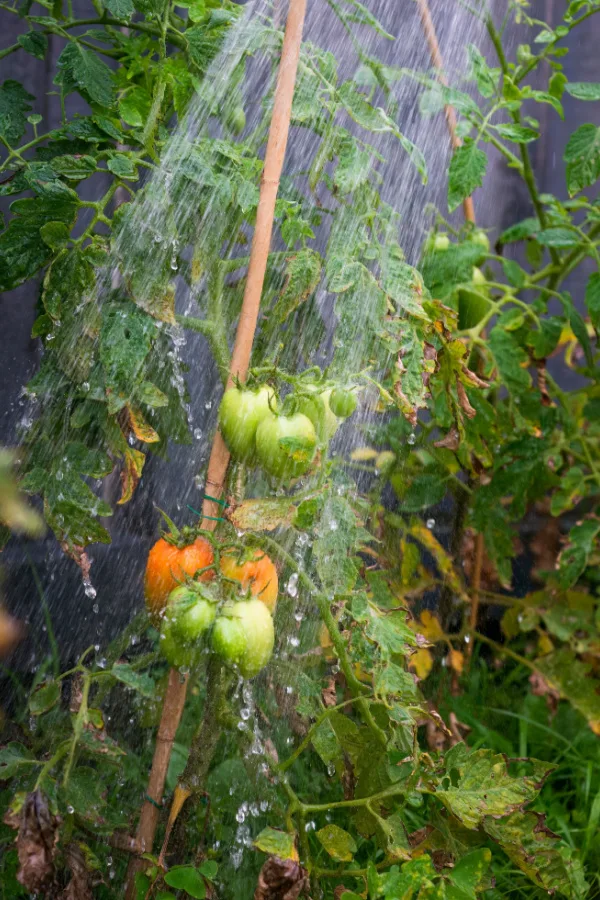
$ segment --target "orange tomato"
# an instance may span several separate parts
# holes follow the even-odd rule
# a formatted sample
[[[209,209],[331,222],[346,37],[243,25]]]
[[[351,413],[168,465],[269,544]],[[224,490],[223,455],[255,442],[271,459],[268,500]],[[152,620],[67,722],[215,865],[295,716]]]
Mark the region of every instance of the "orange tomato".
[[[220,566],[222,574],[229,579],[240,582],[243,591],[250,590],[252,595],[262,601],[272,614],[276,609],[278,590],[278,577],[276,567],[270,558],[260,550],[256,550],[250,559],[245,559],[235,552],[223,554],[220,561]]]
[[[159,617],[166,607],[169,594],[187,576],[193,576],[199,570],[212,564],[214,556],[210,543],[204,537],[198,537],[194,542],[181,548],[161,538],[155,543],[149,552],[144,581],[144,590],[147,609],[153,617]],[[205,581],[211,580],[215,574],[212,569],[203,573],[198,580]]]

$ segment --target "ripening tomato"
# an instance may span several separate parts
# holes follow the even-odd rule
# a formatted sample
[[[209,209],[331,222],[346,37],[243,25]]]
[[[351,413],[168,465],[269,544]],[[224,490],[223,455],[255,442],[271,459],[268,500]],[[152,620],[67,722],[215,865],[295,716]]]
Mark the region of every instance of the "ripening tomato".
[[[276,397],[272,388],[265,385],[257,391],[241,389],[234,387],[227,390],[222,399],[219,411],[219,425],[222,436],[228,448],[234,459],[248,463],[252,461],[255,453],[255,438],[257,429],[262,420],[271,413],[271,408],[277,409]]]
[[[197,571],[211,565],[214,560],[213,550],[209,542],[204,537],[199,537],[190,544],[180,547],[162,538],[157,541],[149,552],[145,575],[144,588],[147,609],[153,617],[158,617],[166,607],[169,595],[186,576],[194,576]],[[200,580],[207,581],[214,578],[214,570],[209,570],[200,575]]]
[[[212,642],[213,650],[228,662],[235,664],[243,677],[252,678],[261,671],[271,658],[274,644],[274,627],[272,617],[265,605],[257,599],[237,602],[218,618],[212,633]]]
[[[267,474],[281,481],[301,476],[308,470],[316,452],[317,438],[314,426],[308,417],[300,413],[289,416],[269,414],[260,424],[256,434],[256,448],[258,461]]]
[[[355,393],[342,389],[335,389],[331,394],[329,401],[329,405],[333,414],[337,417],[344,419],[348,418],[353,414],[357,407],[357,398]]]
[[[265,604],[271,613],[275,611],[278,593],[278,576],[276,567],[270,558],[261,550],[255,550],[250,554],[241,557],[238,553],[234,552],[223,554],[220,560],[221,571],[224,576],[240,583],[244,592],[249,590],[251,594]]]

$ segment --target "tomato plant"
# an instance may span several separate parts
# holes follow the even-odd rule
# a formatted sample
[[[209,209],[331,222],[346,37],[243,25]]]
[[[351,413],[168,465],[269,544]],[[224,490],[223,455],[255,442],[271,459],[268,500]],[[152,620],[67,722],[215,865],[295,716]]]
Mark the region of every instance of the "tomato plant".
[[[167,900],[173,890],[196,896],[394,900],[401,897],[597,896],[600,697],[598,673],[600,429],[598,425],[599,227],[593,188],[599,175],[596,124],[577,127],[565,149],[565,191],[557,198],[538,187],[528,145],[544,138],[536,105],[569,118],[572,103],[600,100],[597,84],[569,82],[562,60],[568,40],[600,9],[594,0],[571,1],[557,26],[530,19],[526,2],[508,3],[507,16],[533,35],[511,56],[490,12],[483,13],[495,60],[468,46],[468,87],[381,63],[360,40],[363,31],[387,37],[369,2],[328,0],[361,59],[354,79],[332,53],[308,41],[302,45],[291,115],[292,134],[311,138],[280,184],[249,365],[233,365],[249,281],[248,235],[264,220],[263,198],[274,188],[262,169],[284,39],[278,17],[243,16],[235,4],[212,0],[159,4],[110,0],[89,22],[56,4],[15,8],[27,30],[4,54],[46,55],[48,33],[64,41],[55,80],[65,112],[60,129],[41,129],[28,94],[12,80],[0,87],[3,193],[16,198],[0,240],[0,286],[4,291],[44,274],[34,336],[43,345],[42,365],[26,389],[38,403],[18,456],[17,477],[66,551],[90,575],[86,546],[111,539],[101,520],[114,511],[97,482],[119,473],[121,506],[138,490],[147,452],[188,438],[186,378],[177,351],[185,333],[201,334],[225,388],[217,420],[207,407],[206,429],[221,430],[207,466],[201,462],[202,512],[194,527],[174,527],[149,550],[144,587],[148,607],[109,646],[92,645],[76,659],[62,660],[59,648],[33,674],[8,676],[17,687],[0,753],[4,830],[0,880],[7,894]],[[404,257],[399,214],[379,193],[387,172],[382,135],[426,177],[425,158],[402,132],[395,85],[410,78],[419,88],[424,116],[453,105],[458,116],[444,208],[432,214],[418,266]],[[531,213],[493,237],[452,213],[485,186],[488,144],[523,182]],[[40,526],[1,470],[0,515],[10,530]],[[100,200],[82,201],[77,187],[100,171],[110,182]],[[514,585],[524,560],[516,546],[519,533],[527,535],[532,590]],[[589,265],[583,298],[564,290],[567,275]],[[89,115],[69,117],[66,101],[74,91],[89,105]],[[246,118],[255,82],[265,94]],[[450,539],[435,520],[450,512]],[[560,381],[568,369],[578,378],[573,388]],[[225,464],[213,480],[214,454]]]

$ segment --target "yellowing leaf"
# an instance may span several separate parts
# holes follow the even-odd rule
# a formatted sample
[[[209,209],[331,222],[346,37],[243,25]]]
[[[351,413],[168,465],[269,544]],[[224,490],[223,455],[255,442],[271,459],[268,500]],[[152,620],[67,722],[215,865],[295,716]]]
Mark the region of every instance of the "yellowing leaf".
[[[255,847],[272,856],[276,856],[283,860],[288,859],[298,861],[299,857],[296,848],[296,834],[281,831],[268,827],[259,834],[254,842]]]
[[[433,658],[429,650],[425,648],[420,648],[410,657],[409,666],[416,674],[421,681],[427,678],[431,671],[433,666]]]
[[[539,635],[538,644],[538,652],[540,656],[544,656],[552,652],[554,648],[554,646],[550,638],[547,633],[543,632]]]
[[[140,410],[128,406],[129,422],[130,426],[137,439],[145,443],[152,443],[160,441],[160,436],[155,430],[144,418]]]
[[[438,618],[428,610],[423,610],[418,621],[415,624],[416,630],[434,644],[444,638],[444,633]]]
[[[118,502],[119,505],[123,505],[129,501],[133,495],[141,476],[146,457],[144,453],[134,448],[127,447],[124,459],[124,467],[121,473],[121,496]]]
[[[458,675],[462,674],[464,667],[464,654],[460,651],[456,650],[452,648],[448,655],[448,664]]]
[[[355,852],[357,851],[357,846],[352,836],[338,826],[333,824],[329,824],[315,833],[317,838],[327,853],[334,859],[340,861],[351,861]]]

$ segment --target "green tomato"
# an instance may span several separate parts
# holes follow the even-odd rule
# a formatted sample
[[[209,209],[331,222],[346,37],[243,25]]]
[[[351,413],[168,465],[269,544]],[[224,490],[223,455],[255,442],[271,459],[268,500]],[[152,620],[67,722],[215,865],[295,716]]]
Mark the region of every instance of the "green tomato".
[[[220,616],[216,621],[211,638],[211,643],[213,651],[227,662],[238,664],[241,660],[246,649],[246,635],[243,622],[238,619],[227,616]]]
[[[258,426],[265,417],[271,414],[269,400],[275,409],[277,405],[274,390],[267,386],[263,386],[258,391],[242,390],[235,387],[227,390],[224,395],[219,410],[219,425],[224,441],[235,460],[246,462],[252,461],[255,453],[255,439]]]
[[[490,249],[490,242],[488,237],[486,233],[481,229],[475,229],[470,236],[470,241],[484,248],[485,252],[488,253]]]
[[[167,614],[163,620],[160,633],[159,642],[159,648],[161,653],[171,666],[178,669],[183,668],[189,669],[194,667],[198,663],[199,657],[199,647],[197,643],[191,643],[186,641],[176,634],[173,625],[175,620]]]
[[[329,400],[329,405],[334,415],[343,419],[347,419],[353,414],[357,407],[357,399],[356,394],[346,390],[340,389],[334,389]]]
[[[200,636],[209,629],[216,617],[216,604],[210,602],[202,599],[198,599],[176,617],[173,628],[174,632],[185,640],[189,642],[197,641]]]
[[[308,470],[316,452],[317,436],[312,421],[303,413],[297,413],[291,416],[275,415],[271,414],[262,420],[256,432],[256,450],[258,461],[267,474],[282,481],[301,476]]]
[[[256,599],[235,604],[231,614],[233,618],[241,622],[246,636],[246,647],[238,663],[238,668],[243,677],[252,678],[262,670],[271,659],[275,638],[273,621],[270,612],[260,600]]]
[[[477,287],[477,291],[466,289],[461,289],[458,294],[459,304],[458,326],[460,330],[469,329],[475,327],[483,318],[487,313],[490,307],[490,301],[487,286],[487,281],[483,272],[478,268],[474,266],[472,277],[473,284]]]
[[[306,386],[302,389],[315,396],[300,396],[297,400],[297,411],[309,418],[313,425],[320,443],[327,443],[334,435],[339,425],[338,419],[331,409],[329,401],[332,394],[332,389],[319,393],[315,387]]]
[[[449,249],[450,245],[450,240],[448,235],[444,233],[437,233],[433,241],[433,248],[436,252],[445,251]]]

